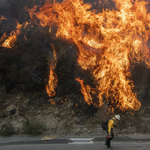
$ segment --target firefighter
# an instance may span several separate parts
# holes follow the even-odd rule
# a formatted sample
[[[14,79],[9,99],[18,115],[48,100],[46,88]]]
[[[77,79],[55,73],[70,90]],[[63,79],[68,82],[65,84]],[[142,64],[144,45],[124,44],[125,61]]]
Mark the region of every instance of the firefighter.
[[[106,130],[107,133],[105,145],[108,147],[106,148],[113,149],[110,144],[111,140],[114,138],[113,127],[116,126],[116,121],[119,120],[120,120],[120,115],[115,115],[115,117],[112,117],[108,122],[108,124]]]

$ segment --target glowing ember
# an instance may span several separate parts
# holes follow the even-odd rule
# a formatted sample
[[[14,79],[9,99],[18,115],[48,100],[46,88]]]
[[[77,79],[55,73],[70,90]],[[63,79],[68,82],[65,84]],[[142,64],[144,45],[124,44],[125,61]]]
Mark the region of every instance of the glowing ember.
[[[146,43],[148,40],[150,32],[150,13],[147,12],[146,6],[147,2],[137,0],[134,2],[131,0],[114,0],[117,6],[117,10],[106,10],[97,14],[89,10],[92,6],[89,4],[84,4],[82,0],[65,0],[61,3],[56,2],[54,3],[50,3],[46,2],[45,5],[37,10],[38,7],[36,6],[32,9],[28,9],[31,19],[39,19],[41,26],[51,26],[56,23],[58,27],[56,37],[60,37],[65,38],[75,43],[79,50],[78,57],[78,62],[82,69],[89,70],[95,79],[96,88],[92,88],[87,85],[85,86],[83,80],[77,79],[81,85],[81,91],[84,96],[85,100],[89,105],[93,103],[93,99],[91,93],[95,94],[99,100],[99,106],[102,106],[105,101],[109,104],[111,109],[114,110],[114,108],[119,108],[123,111],[130,109],[138,110],[142,104],[137,100],[137,95],[133,92],[134,90],[134,86],[131,80],[130,65],[135,61],[144,60],[149,68],[150,64],[149,59],[147,59],[149,56],[149,51],[146,45]],[[50,79],[52,80],[55,76],[52,71],[55,67],[51,67]],[[53,85],[51,80],[49,81],[49,87],[56,86],[56,81]],[[49,94],[50,96],[55,94]]]
[[[5,17],[1,15],[0,20],[0,21],[5,20],[7,20],[7,18],[5,18]]]
[[[6,33],[4,33],[2,37],[1,36],[0,41],[4,41],[2,40],[7,37]]]
[[[54,47],[54,46],[55,45],[51,44],[54,54],[54,60],[50,66],[50,71],[48,85],[46,87],[47,92],[50,97],[51,97],[55,96],[56,92],[55,93],[55,89],[57,85],[58,79],[57,80],[57,75],[55,74],[54,70],[56,66],[57,58],[56,57],[56,53]]]
[[[54,105],[56,105],[55,101],[53,99],[49,99],[50,103]]]
[[[67,98],[65,96],[61,101],[60,103],[63,103],[67,101]]]

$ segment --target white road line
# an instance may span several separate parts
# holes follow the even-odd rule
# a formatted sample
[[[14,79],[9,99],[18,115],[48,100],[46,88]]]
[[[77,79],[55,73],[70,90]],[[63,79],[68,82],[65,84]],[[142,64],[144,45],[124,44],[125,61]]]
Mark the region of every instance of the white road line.
[[[93,141],[91,141],[95,139],[93,138],[71,138],[68,140],[73,141],[67,144],[93,144]]]
[[[90,141],[95,139],[93,138],[71,138],[68,140],[77,141]]]
[[[67,143],[70,144],[93,144],[93,141],[89,141],[91,142],[77,142]]]

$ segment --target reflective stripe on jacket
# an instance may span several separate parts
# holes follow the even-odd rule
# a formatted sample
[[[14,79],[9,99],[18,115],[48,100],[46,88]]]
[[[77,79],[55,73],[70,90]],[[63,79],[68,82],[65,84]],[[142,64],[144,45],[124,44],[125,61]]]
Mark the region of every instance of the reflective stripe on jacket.
[[[108,133],[112,132],[111,131],[111,127],[112,129],[115,124],[116,126],[116,122],[114,117],[111,117],[113,118],[109,120],[108,125]]]

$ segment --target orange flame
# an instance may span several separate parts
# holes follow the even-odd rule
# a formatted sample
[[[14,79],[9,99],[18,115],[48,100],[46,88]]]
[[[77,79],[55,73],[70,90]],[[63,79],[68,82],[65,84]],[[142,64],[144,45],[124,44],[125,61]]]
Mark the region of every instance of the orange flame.
[[[17,37],[20,33],[20,30],[23,28],[21,27],[26,28],[29,23],[27,22],[23,23],[25,24],[19,24],[17,21],[16,31],[13,31],[11,32],[9,38],[7,35],[6,37],[6,33],[4,33],[0,40],[1,42],[4,38],[8,37],[4,42],[3,41],[2,47],[8,48],[12,48],[13,47],[15,42],[16,42],[17,38]]]
[[[78,81],[81,85],[81,91],[84,96],[84,98],[87,104],[90,105],[93,103],[92,99],[93,99],[91,95],[92,91],[92,88],[88,85],[85,86],[84,83],[84,81],[78,78],[75,80]]]
[[[137,95],[133,92],[134,90],[134,86],[131,80],[130,65],[136,61],[145,61],[149,68],[150,67],[149,54],[149,50],[146,45],[149,38],[150,32],[150,13],[148,13],[146,8],[147,2],[135,0],[134,2],[131,0],[114,0],[117,6],[117,10],[106,10],[97,14],[90,10],[92,5],[88,4],[84,4],[83,0],[65,0],[61,3],[56,2],[54,3],[50,3],[46,2],[44,6],[37,11],[37,5],[33,8],[28,10],[30,17],[36,21],[38,18],[41,26],[50,26],[56,23],[58,27],[56,37],[60,37],[65,38],[73,42],[77,45],[79,51],[78,56],[78,62],[81,67],[86,70],[90,70],[92,75],[95,79],[96,88],[94,89],[90,88],[90,86],[84,86],[83,81],[79,79],[76,80],[80,82],[82,88],[81,91],[83,93],[85,100],[88,104],[94,103],[90,93],[91,91],[95,91],[99,100],[99,107],[104,103],[104,99],[109,104],[111,108],[119,108],[123,111],[130,109],[137,110],[140,108],[141,104],[137,99]]]
[[[2,43],[2,47],[8,48],[12,48],[13,44],[15,43],[17,39],[17,35],[19,35],[21,27],[23,26],[17,22],[17,24],[16,31],[12,31],[10,34],[9,38],[5,40],[3,44]]]
[[[48,85],[46,87],[47,92],[50,97],[52,97],[56,95],[55,89],[57,85],[58,79],[57,80],[57,75],[55,74],[54,69],[55,69],[57,60],[56,55],[55,48],[54,50],[54,46],[55,45],[51,44],[54,54],[54,60],[50,66],[50,71]]]

